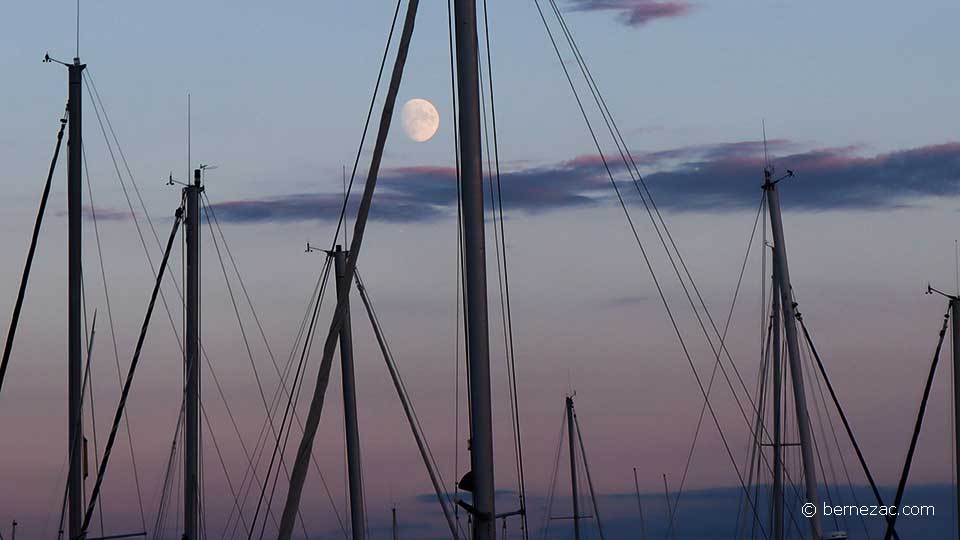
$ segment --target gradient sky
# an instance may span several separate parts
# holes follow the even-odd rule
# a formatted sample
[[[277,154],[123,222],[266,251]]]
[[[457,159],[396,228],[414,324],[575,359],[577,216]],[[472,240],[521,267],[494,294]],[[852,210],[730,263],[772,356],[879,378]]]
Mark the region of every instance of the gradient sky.
[[[798,174],[782,187],[793,287],[877,478],[885,487],[896,483],[946,303],[922,294],[928,281],[952,291],[960,173],[960,89],[955,28],[960,12],[957,2],[825,2],[565,0],[559,3],[717,321],[727,314],[760,196],[761,125],[764,121],[775,164]],[[302,253],[306,241],[325,245],[333,233],[343,165],[352,165],[393,8],[392,2],[172,2],[135,4],[112,0],[82,3],[80,52],[100,92],[158,234],[166,236],[180,194],[164,180],[186,175],[186,95],[192,94],[192,164],[215,163],[206,186],[275,353],[285,359],[323,259]],[[651,522],[662,519],[662,473],[678,484],[703,401],[593,147],[533,2],[492,2],[489,8],[518,370],[532,525],[540,527],[566,392],[574,391],[598,491],[617,538],[635,538],[632,467],[637,467]],[[442,119],[437,137],[419,145],[392,129],[360,265],[448,486],[468,459],[465,443],[454,438],[456,254],[455,185],[445,2],[423,2],[399,99],[424,98],[436,104]],[[17,518],[22,538],[49,538],[56,529],[65,453],[65,155],[57,175],[11,365],[0,402],[0,531]],[[74,4],[42,0],[9,6],[0,22],[0,158],[5,195],[0,201],[0,322],[6,328],[67,89],[64,68],[39,62],[45,52],[65,61],[75,54]],[[368,503],[374,537],[386,537],[390,504],[397,504],[409,537],[443,537],[430,487],[359,304],[353,317]],[[153,280],[102,135],[87,101],[85,141],[117,333],[120,367],[125,374]],[[170,323],[157,312],[128,408],[148,523],[152,525],[178,405],[181,365]],[[245,441],[255,438],[265,415],[208,232],[204,232],[204,342]],[[938,375],[906,502],[938,505],[937,521],[906,523],[912,532],[940,536],[951,530],[950,368],[944,362]],[[714,539],[735,522],[736,477],[713,425],[706,422],[686,485],[697,493],[680,506],[678,538]],[[93,365],[98,437],[103,444],[119,393],[92,223],[85,223],[88,306],[99,310]],[[741,372],[753,381],[759,365],[761,271],[756,240],[728,341]],[[701,373],[713,360],[635,192],[627,202]],[[492,324],[499,510],[516,505],[501,332]],[[107,533],[127,532],[141,526],[125,434],[121,437],[103,494]],[[332,384],[315,451],[341,513],[344,505],[342,409],[338,384]],[[245,461],[223,405],[207,382],[208,413],[231,476],[241,476]],[[306,526],[318,536],[340,535],[318,477],[312,475],[304,499]],[[210,527],[217,532],[231,502],[217,455],[207,448]],[[746,432],[728,389],[718,385],[715,406],[739,461],[746,459]],[[268,394],[278,385],[263,344],[253,338],[253,358]],[[311,389],[319,358],[313,356],[306,385]],[[499,301],[491,296],[491,320],[499,321]],[[244,329],[253,333],[252,317],[243,311]],[[175,274],[182,262],[179,249],[171,257]],[[694,527],[708,514],[716,527]],[[147,231],[153,260],[160,254]]]

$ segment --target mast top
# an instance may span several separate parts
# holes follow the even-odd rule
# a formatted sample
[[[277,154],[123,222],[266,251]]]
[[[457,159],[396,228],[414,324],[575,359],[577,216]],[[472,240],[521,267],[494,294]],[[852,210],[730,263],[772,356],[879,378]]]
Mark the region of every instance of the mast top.
[[[952,295],[938,289],[934,287],[928,283],[927,288],[925,294],[929,295],[934,294],[938,294],[948,299],[952,302],[960,300],[960,296]]]
[[[85,68],[86,64],[81,64],[79,57],[74,57],[72,63],[65,62],[60,60],[53,57],[48,53],[45,53],[42,63],[54,63],[59,64],[65,66],[69,68],[77,67],[81,70]]]
[[[763,189],[768,190],[774,186],[781,181],[785,179],[794,177],[794,172],[788,168],[784,175],[774,180],[772,179],[774,170],[772,166],[766,166],[764,169],[764,183],[762,186]]]

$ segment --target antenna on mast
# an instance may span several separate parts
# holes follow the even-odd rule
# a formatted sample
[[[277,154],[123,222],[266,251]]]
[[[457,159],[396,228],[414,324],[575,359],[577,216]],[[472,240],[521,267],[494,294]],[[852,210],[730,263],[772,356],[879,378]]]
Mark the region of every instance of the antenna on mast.
[[[187,177],[189,180],[192,165],[191,154],[191,94],[188,92],[187,99],[187,155]]]
[[[768,155],[767,140],[765,128],[765,119],[762,119],[762,135],[763,139],[764,161],[764,167],[766,168],[769,164]]]
[[[958,247],[958,242],[955,238],[955,269],[956,289],[956,293],[959,298],[960,296],[960,247]]]

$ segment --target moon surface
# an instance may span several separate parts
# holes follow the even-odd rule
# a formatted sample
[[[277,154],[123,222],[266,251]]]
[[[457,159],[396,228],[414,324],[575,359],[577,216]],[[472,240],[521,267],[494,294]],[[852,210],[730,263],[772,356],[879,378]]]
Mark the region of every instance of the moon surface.
[[[413,140],[417,142],[425,142],[432,138],[438,130],[439,124],[439,115],[437,110],[433,104],[425,99],[417,98],[413,98],[406,102],[402,109],[402,122],[403,128],[407,135]]]

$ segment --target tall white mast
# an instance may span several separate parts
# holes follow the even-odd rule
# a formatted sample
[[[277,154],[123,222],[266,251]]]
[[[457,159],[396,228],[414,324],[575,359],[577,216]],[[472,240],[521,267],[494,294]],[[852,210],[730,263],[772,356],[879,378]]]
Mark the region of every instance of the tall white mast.
[[[772,170],[766,168],[763,188],[766,192],[774,244],[773,254],[775,273],[783,317],[783,324],[787,342],[787,348],[799,435],[806,493],[806,503],[813,504],[816,510],[810,518],[811,536],[812,540],[821,540],[822,532],[819,515],[819,502],[817,488],[816,463],[814,459],[812,438],[805,394],[795,312],[792,298],[792,294],[779,198],[776,185],[779,180],[772,180]],[[788,176],[792,176],[792,172],[788,171]]]

